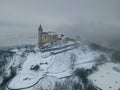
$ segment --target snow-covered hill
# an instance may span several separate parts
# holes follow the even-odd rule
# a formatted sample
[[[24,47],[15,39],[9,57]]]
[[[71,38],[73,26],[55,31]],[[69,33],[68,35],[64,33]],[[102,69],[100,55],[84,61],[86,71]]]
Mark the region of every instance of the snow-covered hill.
[[[10,80],[11,81],[7,84],[7,88],[10,89],[18,89],[33,90],[33,87],[34,88],[41,88],[51,90],[53,90],[56,82],[65,82],[67,78],[65,78],[71,76],[76,69],[81,68],[90,69],[96,65],[96,61],[100,60],[102,55],[103,56],[107,59],[105,60],[110,60],[109,56],[105,52],[97,50],[92,49],[87,45],[81,42],[79,45],[74,42],[70,41],[68,42],[59,42],[54,45],[47,45],[47,48],[41,49],[39,49],[37,45],[30,46],[19,48],[15,48],[8,50],[13,53],[12,58],[7,61],[9,62],[5,65],[5,69],[6,69],[4,73],[5,73],[9,74],[5,77],[10,76],[10,75],[12,71],[10,70],[15,70],[16,74],[14,78]],[[1,81],[2,79],[2,77],[6,74],[1,74]],[[37,90],[38,89],[34,89],[35,90]],[[2,81],[0,82],[2,83]]]

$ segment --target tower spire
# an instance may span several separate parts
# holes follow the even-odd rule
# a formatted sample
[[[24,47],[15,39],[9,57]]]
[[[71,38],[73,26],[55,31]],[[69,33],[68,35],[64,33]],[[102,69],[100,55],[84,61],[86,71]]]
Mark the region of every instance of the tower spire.
[[[41,25],[41,23],[38,29],[39,31],[43,31],[43,29]]]
[[[38,42],[40,47],[42,47],[43,41],[42,40],[42,36],[43,30],[41,24],[40,25],[38,29]]]

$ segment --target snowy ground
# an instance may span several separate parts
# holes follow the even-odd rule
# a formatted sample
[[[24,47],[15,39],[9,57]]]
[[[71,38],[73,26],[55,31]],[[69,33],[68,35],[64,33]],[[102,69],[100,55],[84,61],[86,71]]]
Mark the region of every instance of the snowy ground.
[[[12,80],[12,82],[16,82],[16,83],[11,83],[9,84],[9,88],[12,88],[13,89],[25,88],[21,86],[29,87],[34,84],[33,83],[36,83],[36,81],[38,81],[40,79],[40,77],[42,77],[42,76],[39,76],[39,77],[34,75],[30,75],[30,74],[19,74]],[[16,80],[20,80],[16,82]],[[13,88],[14,86],[15,88]],[[16,83],[17,83],[17,84]]]
[[[112,68],[114,67],[118,67],[120,71],[120,64],[117,64],[109,62],[107,63],[106,63],[98,67],[99,71],[98,71],[95,73],[89,76],[89,79],[92,80],[94,85],[102,89],[103,90],[118,90],[120,87],[120,72],[117,71]]]
[[[59,79],[63,77],[70,76],[72,72],[71,67],[71,58],[74,57],[75,61],[74,66],[74,70],[78,68],[82,68],[83,67],[87,69],[91,68],[95,63],[95,59],[102,53],[95,51],[90,51],[88,47],[86,46],[81,46],[78,48],[74,49],[59,53],[55,55],[51,55],[50,52],[40,53],[42,52],[37,52],[36,54],[30,53],[27,57],[27,59],[22,66],[22,68],[17,74],[11,81],[8,85],[8,88],[13,89],[18,89],[30,87],[28,90],[33,90],[33,87],[30,86],[33,86],[42,85],[45,87],[51,86],[47,83],[49,81],[51,83],[52,83]],[[39,65],[40,67],[37,71],[31,70],[29,69],[33,66],[31,65],[36,66],[34,65]],[[44,84],[46,83],[48,84]],[[47,85],[45,86],[43,85]]]

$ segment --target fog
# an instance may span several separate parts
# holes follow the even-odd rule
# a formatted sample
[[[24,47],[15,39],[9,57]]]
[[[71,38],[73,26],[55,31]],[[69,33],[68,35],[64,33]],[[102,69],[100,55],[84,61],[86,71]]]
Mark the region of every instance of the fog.
[[[25,44],[33,43],[31,44],[37,43],[37,29],[41,23],[45,31],[54,31],[60,34],[65,34],[66,37],[70,37],[74,38],[78,35],[80,36],[82,41],[93,42],[97,43],[110,48],[120,49],[120,41],[119,43],[120,35],[120,1],[118,0],[83,0],[48,0],[19,0],[5,0],[0,2],[0,45],[1,47],[5,46],[9,46]]]

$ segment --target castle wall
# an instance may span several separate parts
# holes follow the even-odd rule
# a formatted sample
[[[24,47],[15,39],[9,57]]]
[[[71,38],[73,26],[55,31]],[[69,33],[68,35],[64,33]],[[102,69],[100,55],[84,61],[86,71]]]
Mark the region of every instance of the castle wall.
[[[43,34],[42,39],[43,44],[50,42],[53,42],[57,40],[58,36],[59,35],[44,35]]]

